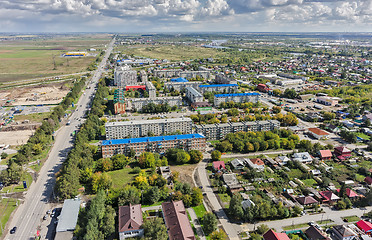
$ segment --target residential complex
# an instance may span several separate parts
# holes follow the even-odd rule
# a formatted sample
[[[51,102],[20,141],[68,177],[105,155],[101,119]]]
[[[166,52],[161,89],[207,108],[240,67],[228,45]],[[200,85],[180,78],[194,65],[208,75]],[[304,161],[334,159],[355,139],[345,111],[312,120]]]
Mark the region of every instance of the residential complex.
[[[215,82],[221,84],[236,84],[236,80],[234,80],[231,78],[225,75],[219,74],[217,74],[215,78]]]
[[[218,107],[221,103],[226,102],[230,102],[230,101],[242,103],[247,102],[251,102],[256,103],[258,102],[260,98],[260,94],[258,93],[253,92],[251,93],[243,93],[223,94],[218,94],[214,96],[214,106]]]
[[[123,67],[118,67],[115,69],[114,76],[114,85],[119,87],[123,87],[133,85],[137,85],[137,72],[134,70],[130,70],[132,69],[128,66],[121,66]]]
[[[229,93],[233,93],[237,91],[239,86],[236,84],[214,84],[210,85],[200,85],[198,86],[199,90],[201,93],[210,92],[220,92]]]
[[[121,89],[116,89],[114,93],[113,106],[114,104],[114,113],[117,114],[124,114],[125,112],[125,104],[124,91]]]
[[[233,122],[218,124],[195,125],[195,133],[199,133],[204,135],[208,140],[218,140],[222,139],[229,133],[233,133],[241,131],[247,132],[250,131],[271,131],[280,127],[280,122],[276,120],[266,120],[268,121],[245,122]]]
[[[141,154],[143,152],[152,152],[165,153],[166,150],[173,148],[179,148],[187,151],[194,150],[205,151],[206,143],[206,139],[203,135],[199,134],[186,134],[184,135],[176,135],[164,136],[152,137],[134,138],[122,139],[104,140],[101,145],[102,153],[103,158],[111,157],[117,154],[124,154],[129,153],[132,148],[135,151],[137,155]]]
[[[180,69],[164,69],[162,70],[154,70],[154,75],[155,77],[166,78],[178,77],[189,78],[195,78],[198,76],[205,79],[209,79],[211,77],[211,73],[209,70],[197,71],[183,71]]]
[[[211,72],[209,70],[205,70],[203,71],[188,71],[180,72],[180,77],[189,78],[187,79],[193,78],[200,77],[204,79],[210,79],[211,77]]]
[[[189,240],[195,240],[196,238],[190,224],[187,214],[186,210],[182,201],[163,202],[162,205],[163,217],[166,225],[169,238],[169,240],[182,240],[180,239]]]
[[[125,138],[129,136],[134,138],[148,136],[149,134],[160,135],[166,135],[178,131],[184,134],[192,133],[192,120],[189,118],[173,118],[169,119],[165,119],[145,120],[133,121],[113,122],[109,122],[105,124],[106,132],[106,139],[121,139]]]
[[[156,89],[152,82],[148,81],[146,83],[145,81],[146,89],[147,93],[148,91],[149,97],[150,98],[156,98]]]
[[[148,80],[148,76],[145,70],[141,70],[139,73],[140,78],[141,82],[147,82]]]
[[[179,77],[179,73],[183,70],[179,69],[163,69],[161,70],[154,70],[154,75],[155,77],[164,78]]]
[[[141,111],[143,107],[144,106],[149,104],[150,103],[159,104],[163,104],[167,103],[170,106],[176,106],[180,107],[182,104],[182,97],[156,97],[154,98],[135,98],[127,99],[127,109],[133,109],[131,110]]]
[[[189,100],[192,103],[199,102],[203,102],[203,95],[194,88],[192,87],[186,87],[186,96]]]
[[[183,82],[176,82],[172,81],[170,82],[166,82],[164,83],[164,87],[165,87],[169,90],[175,90],[179,91],[183,90],[187,87],[191,87],[198,88],[198,87],[200,84],[200,82]]]

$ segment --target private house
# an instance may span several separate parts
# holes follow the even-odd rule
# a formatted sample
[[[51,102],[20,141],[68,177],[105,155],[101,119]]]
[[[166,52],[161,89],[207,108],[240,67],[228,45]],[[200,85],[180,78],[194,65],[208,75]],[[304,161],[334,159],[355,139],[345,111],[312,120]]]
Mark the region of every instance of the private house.
[[[132,205],[130,204],[126,206],[120,206],[119,209],[119,214],[118,218],[119,224],[118,228],[120,240],[128,238],[136,237],[140,237],[144,235],[144,230],[140,228],[143,222],[141,205],[140,204]]]
[[[243,210],[244,209],[245,210],[251,207],[255,206],[255,203],[249,199],[245,199],[247,200],[244,200],[241,202]]]
[[[225,162],[223,161],[214,161],[212,164],[213,170],[216,171],[223,169],[225,170],[226,169],[225,164]]]
[[[292,156],[292,161],[299,161],[301,163],[307,164],[312,162],[313,160],[312,156],[307,152],[303,152],[301,153],[294,153]]]
[[[179,240],[183,239],[192,240],[196,240],[195,236],[187,216],[186,210],[181,199],[180,201],[164,202],[162,204],[163,217],[168,231],[169,240]]]
[[[330,238],[323,232],[316,227],[314,226],[310,226],[305,232],[305,234],[309,240],[329,240]]]
[[[308,128],[309,134],[313,136],[315,138],[319,140],[320,139],[326,139],[328,136],[330,134],[325,131],[318,128]]]
[[[222,176],[225,183],[231,192],[237,192],[243,190],[242,186],[236,178],[235,174],[233,173],[231,174],[223,174]]]
[[[279,233],[275,232],[271,229],[267,231],[263,236],[264,240],[290,240],[290,238],[288,237],[286,233]]]
[[[333,226],[333,231],[335,239],[340,240],[352,240],[357,239],[357,235],[353,230],[346,226],[342,225],[336,225],[338,226]]]
[[[297,200],[300,204],[304,206],[308,206],[318,204],[318,201],[311,196],[301,196],[297,198]]]
[[[231,161],[231,165],[232,165],[234,169],[238,170],[242,170],[245,166],[244,162],[242,160],[238,159],[235,159]]]
[[[362,231],[363,231],[363,233],[370,235],[372,234],[372,223],[364,220],[361,220],[356,223],[356,224],[358,228]]]
[[[245,159],[245,161],[248,165],[249,167],[258,171],[262,171],[264,170],[264,166],[265,166],[263,161],[262,160],[258,158],[253,158],[255,159]]]
[[[329,150],[319,150],[319,155],[322,161],[323,160],[330,160],[332,157],[332,152]]]
[[[325,191],[320,191],[319,193],[322,197],[323,204],[324,203],[328,203],[332,204],[338,201],[340,198],[331,191],[329,190]]]
[[[372,177],[368,176],[364,179],[365,182],[368,186],[372,186]]]
[[[346,188],[346,196],[350,198],[355,198],[359,197],[359,195],[349,188]],[[337,189],[337,192],[340,192],[340,189]]]
[[[339,147],[335,147],[334,149],[334,153],[336,157],[340,160],[344,160],[350,157],[351,157],[351,152],[348,148],[341,146]]]
[[[287,161],[291,161],[289,160],[291,159],[286,156],[279,156],[274,159],[281,165],[285,165],[289,162]]]

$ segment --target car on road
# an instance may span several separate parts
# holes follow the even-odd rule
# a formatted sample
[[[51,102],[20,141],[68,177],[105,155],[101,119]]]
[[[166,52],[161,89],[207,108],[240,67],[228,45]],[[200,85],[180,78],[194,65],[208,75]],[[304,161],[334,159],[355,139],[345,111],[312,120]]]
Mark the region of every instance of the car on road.
[[[16,232],[17,228],[16,226],[14,227],[10,230],[10,234],[14,234]]]
[[[44,215],[43,220],[46,220],[48,216],[49,215]]]

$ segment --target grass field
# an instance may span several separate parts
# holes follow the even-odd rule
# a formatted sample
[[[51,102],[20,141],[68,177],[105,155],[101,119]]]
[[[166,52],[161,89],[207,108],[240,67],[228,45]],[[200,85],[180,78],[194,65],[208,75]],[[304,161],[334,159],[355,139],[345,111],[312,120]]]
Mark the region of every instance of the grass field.
[[[202,218],[207,211],[206,210],[203,204],[200,205],[195,207],[192,207],[194,210],[198,218],[198,219]]]
[[[30,120],[30,122],[35,122],[39,123],[42,122],[43,119],[48,117],[50,114],[50,112],[45,112],[41,113],[36,113],[25,115],[15,115],[14,117],[14,121],[19,121]]]
[[[142,45],[140,46],[130,47],[124,46],[120,46],[115,50],[119,50],[126,54],[145,57],[160,59],[167,59],[173,61],[182,60],[186,60],[198,58],[214,58],[219,57],[224,55],[224,53],[219,52],[215,49],[205,48],[194,46],[180,46],[176,45],[156,46],[157,47]]]
[[[334,221],[330,219],[326,219],[328,220],[318,221],[315,222],[318,224],[324,224],[333,223]]]
[[[18,41],[10,42],[5,41],[0,44],[0,83],[5,82],[14,81],[33,78],[53,76],[78,72],[85,71],[90,63],[95,60],[96,57],[89,57],[67,58],[59,57],[68,51],[87,51],[87,49],[94,48],[99,49],[104,47],[110,40],[109,36],[105,34],[105,37],[96,38],[92,37],[61,37],[45,40]],[[54,62],[55,60],[56,68],[54,68]],[[92,52],[99,54],[99,50],[96,52]]]
[[[357,216],[353,215],[354,216],[349,216],[341,218],[344,220],[347,220],[347,222],[356,222],[360,220],[361,219]]]
[[[3,230],[11,214],[17,206],[16,204],[16,200],[11,198],[4,198],[0,200],[0,221],[1,223],[0,234],[1,237],[3,233],[2,230],[2,228]]]
[[[285,231],[290,230],[301,229],[309,227],[310,226],[306,223],[302,223],[304,224],[297,224],[283,227],[282,229]]]
[[[130,168],[124,168],[124,169],[113,171],[107,172],[107,173],[111,178],[113,183],[112,188],[115,189],[120,189],[124,187],[127,184],[134,180],[134,177],[138,175],[130,172],[132,172],[134,170]]]
[[[31,185],[32,181],[32,177],[30,173],[28,172],[26,172],[21,178],[21,179],[18,185],[11,185],[3,188],[3,189],[0,191],[5,193],[9,191],[10,192],[22,192],[26,190],[23,186],[23,181],[26,181],[28,188]]]

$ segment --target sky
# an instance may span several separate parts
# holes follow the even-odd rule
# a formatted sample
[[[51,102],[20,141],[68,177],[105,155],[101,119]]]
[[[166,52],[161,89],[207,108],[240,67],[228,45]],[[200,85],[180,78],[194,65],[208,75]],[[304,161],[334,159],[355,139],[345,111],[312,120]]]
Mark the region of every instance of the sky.
[[[372,32],[372,0],[79,0],[0,0],[0,32],[145,32],[149,33],[158,32]]]

